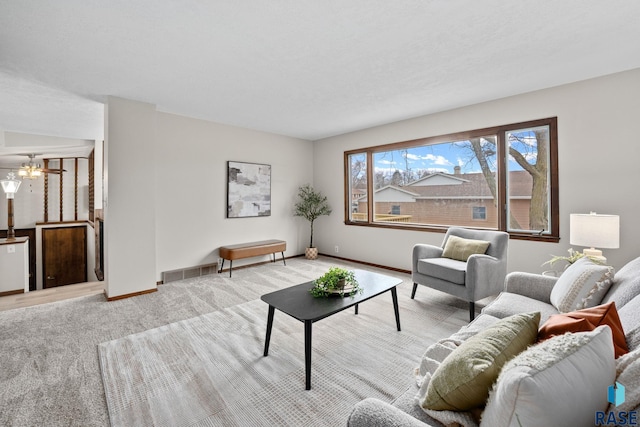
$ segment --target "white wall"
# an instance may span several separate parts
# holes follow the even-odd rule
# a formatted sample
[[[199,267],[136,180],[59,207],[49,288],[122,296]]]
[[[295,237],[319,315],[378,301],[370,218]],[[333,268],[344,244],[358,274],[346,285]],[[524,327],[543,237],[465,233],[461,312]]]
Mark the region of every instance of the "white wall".
[[[107,108],[105,151],[105,272],[109,298],[155,288],[155,281],[161,280],[161,272],[217,262],[218,248],[223,245],[275,238],[288,241],[285,256],[302,254],[308,237],[308,224],[291,214],[298,186],[313,182],[313,144],[308,141],[204,121],[156,111],[153,105],[110,97]],[[271,164],[271,181],[272,213],[267,217],[226,219],[226,169],[228,160]],[[270,259],[259,257],[235,262],[236,266]]]
[[[104,155],[105,175],[103,200],[105,223],[104,236],[105,248],[105,279],[107,296],[111,298],[149,290],[156,288],[156,240],[155,205],[156,195],[154,178],[156,121],[156,111],[154,105],[112,97],[108,97],[106,108]]]
[[[281,239],[287,242],[286,257],[303,253],[308,239],[308,223],[292,215],[297,188],[313,179],[313,147],[311,142],[294,138],[225,125],[171,114],[158,112],[157,137],[155,148],[156,233],[157,273],[170,270],[217,262],[219,246],[268,239]],[[267,164],[271,165],[271,216],[250,218],[226,218],[227,161],[236,161]],[[234,261],[234,266],[268,260],[266,256]]]
[[[94,145],[94,209],[103,209],[103,149],[104,144],[102,140],[95,140]]]
[[[314,142],[314,186],[326,194],[334,210],[333,215],[317,220],[317,240],[320,253],[334,254],[334,245],[340,246],[339,256],[410,270],[412,245],[421,242],[441,244],[443,234],[344,225],[344,202],[343,153],[347,150],[554,116],[558,117],[559,148],[560,226],[561,240],[558,244],[515,240],[510,241],[509,271],[541,272],[549,267],[540,267],[552,254],[564,255],[569,247],[569,214],[594,212],[620,215],[621,227],[620,249],[605,249],[604,254],[613,266],[618,267],[640,255],[640,233],[638,184],[640,180],[640,135],[636,126],[640,112],[640,69],[426,116],[322,140]]]

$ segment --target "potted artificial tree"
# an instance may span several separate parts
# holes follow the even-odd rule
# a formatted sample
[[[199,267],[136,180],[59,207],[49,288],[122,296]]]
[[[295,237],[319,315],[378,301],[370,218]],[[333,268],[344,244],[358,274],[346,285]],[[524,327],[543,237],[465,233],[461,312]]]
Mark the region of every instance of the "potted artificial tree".
[[[311,185],[307,184],[298,188],[298,200],[295,205],[295,210],[294,215],[303,217],[310,222],[310,244],[305,250],[305,257],[308,259],[316,259],[318,255],[318,250],[313,245],[313,225],[315,220],[322,215],[329,215],[332,211],[327,201],[327,197],[322,195],[319,191],[315,191]]]

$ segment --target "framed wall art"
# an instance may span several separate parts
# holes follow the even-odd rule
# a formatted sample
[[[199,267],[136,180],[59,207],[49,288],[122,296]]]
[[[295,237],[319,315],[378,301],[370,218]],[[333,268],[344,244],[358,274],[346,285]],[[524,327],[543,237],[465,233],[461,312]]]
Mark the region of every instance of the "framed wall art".
[[[262,216],[270,216],[271,212],[271,165],[232,161],[227,161],[227,218],[257,217]]]

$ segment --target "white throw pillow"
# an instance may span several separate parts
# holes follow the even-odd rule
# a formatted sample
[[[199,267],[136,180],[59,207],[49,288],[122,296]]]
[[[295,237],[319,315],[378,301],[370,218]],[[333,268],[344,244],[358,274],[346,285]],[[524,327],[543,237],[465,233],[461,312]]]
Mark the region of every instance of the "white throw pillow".
[[[617,420],[621,419],[620,412],[627,412],[636,411],[640,417],[640,412],[640,380],[640,348],[634,351],[622,356],[616,360],[616,381],[625,387],[625,401],[617,406],[610,404],[608,409],[608,413],[614,413]]]
[[[567,268],[558,279],[551,292],[550,297],[551,304],[560,312],[565,313],[576,310],[592,307],[600,304],[604,296],[611,286],[615,271],[613,267],[596,264],[589,259],[585,257],[580,259]]]
[[[601,326],[590,332],[570,333],[554,337],[530,348],[513,359],[505,365],[493,389],[482,417],[481,426],[543,426],[547,427],[584,426],[593,426],[596,411],[604,411],[608,408],[607,389],[615,380],[615,361],[611,329],[607,325]]]

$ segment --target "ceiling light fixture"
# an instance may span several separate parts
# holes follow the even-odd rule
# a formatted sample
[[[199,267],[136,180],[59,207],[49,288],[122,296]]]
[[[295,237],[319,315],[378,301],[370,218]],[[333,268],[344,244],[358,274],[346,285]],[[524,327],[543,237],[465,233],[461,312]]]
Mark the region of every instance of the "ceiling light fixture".
[[[33,155],[29,155],[30,159],[28,163],[23,163],[18,172],[18,175],[24,179],[36,179],[42,175],[43,169],[39,163],[33,163]]]

